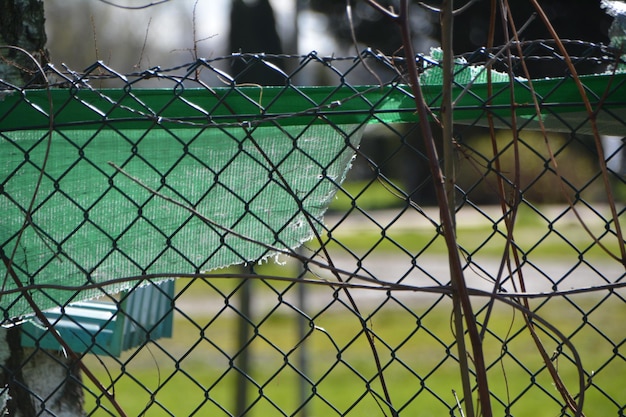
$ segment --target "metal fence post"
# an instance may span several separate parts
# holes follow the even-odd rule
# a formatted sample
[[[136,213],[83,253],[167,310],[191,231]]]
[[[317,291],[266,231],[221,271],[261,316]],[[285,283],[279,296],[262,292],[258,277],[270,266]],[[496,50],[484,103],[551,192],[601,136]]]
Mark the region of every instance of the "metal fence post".
[[[249,279],[244,278],[239,289],[239,317],[237,333],[237,339],[238,353],[236,361],[236,366],[238,370],[236,382],[235,403],[235,415],[241,417],[246,413],[248,404],[248,380],[250,372],[250,349],[246,347],[250,339],[250,326],[248,321],[251,315],[251,283]],[[252,266],[238,268],[241,273],[254,273]]]
[[[301,343],[299,354],[297,358],[298,364],[298,368],[303,375],[309,375],[308,358],[308,349],[306,343]],[[300,311],[305,312],[307,311],[306,295],[306,285],[300,284],[297,288],[297,304]],[[309,320],[303,315],[298,315],[297,329],[298,335],[298,341],[302,341],[306,337],[308,324]],[[301,377],[299,380],[299,402],[302,404],[306,404],[307,400],[307,383],[305,378]],[[298,277],[302,279],[305,277],[305,269],[301,263],[298,263]],[[307,405],[303,405],[300,411],[300,417],[307,417],[308,415]],[[297,251],[299,255],[304,256],[304,252],[300,247]]]

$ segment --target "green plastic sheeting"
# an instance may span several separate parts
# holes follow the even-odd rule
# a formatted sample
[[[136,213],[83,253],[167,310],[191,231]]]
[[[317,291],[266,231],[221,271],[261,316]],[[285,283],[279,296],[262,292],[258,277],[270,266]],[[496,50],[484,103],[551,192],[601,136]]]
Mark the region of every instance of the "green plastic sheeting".
[[[264,259],[281,250],[295,249],[316,234],[310,225],[321,231],[324,213],[349,169],[366,122],[416,122],[414,103],[408,86],[395,85],[383,87],[240,87],[194,90],[153,90],[127,89],[95,91],[78,89],[0,93],[0,207],[3,214],[0,226],[0,244],[4,261],[0,266],[4,293],[0,301],[6,319],[34,313],[20,292],[10,292],[23,285],[77,286],[148,274],[194,273]],[[525,128],[539,128],[539,118],[550,131],[590,132],[590,124],[573,79],[533,81],[533,86],[543,112],[537,117],[528,81],[515,79],[515,113]],[[486,83],[459,83],[454,90],[456,123],[485,126],[487,110],[493,114],[496,125],[505,128],[511,116],[511,93],[508,79],[497,79],[489,98]],[[603,134],[626,135],[626,91],[624,74],[582,77]],[[43,310],[70,302],[89,299],[102,294],[101,290],[67,290],[59,289],[29,289],[33,301]],[[436,113],[441,94],[440,73],[431,70],[422,75],[424,95]],[[118,283],[105,287],[110,294],[133,284]]]
[[[549,78],[533,80],[517,77],[510,83],[508,74],[493,70],[489,72],[482,66],[471,66],[462,60],[455,63],[454,74],[455,85],[453,90],[454,120],[456,124],[488,127],[487,109],[492,116],[492,122],[496,128],[510,129],[513,115],[517,118],[517,128],[528,130],[545,130],[549,132],[575,133],[593,135],[594,129],[587,109],[582,99],[578,84],[573,78],[566,77],[561,79]],[[578,78],[595,115],[595,128],[601,135],[626,136],[626,74],[622,68],[614,73],[610,71],[604,74],[586,75]],[[428,70],[421,75],[425,98],[431,107],[438,108],[441,98],[441,86],[443,82],[443,75],[440,68],[436,67]],[[488,73],[490,73],[492,85],[491,94],[488,86]],[[538,115],[535,100],[540,109]]]
[[[123,129],[147,129],[154,125],[166,128],[192,127],[230,124],[255,123],[275,118],[274,123],[282,125],[306,125],[312,123],[352,124],[366,121],[390,123],[417,122],[410,86],[394,84],[390,86],[291,87],[227,87],[214,89],[148,90],[123,89],[98,91],[81,90],[70,93],[66,90],[28,91],[25,98],[18,93],[0,93],[0,131],[48,129],[50,122],[47,114],[53,113],[55,126],[64,130],[101,127]],[[540,129],[539,120],[543,121],[549,131],[592,133],[591,123],[577,85],[573,78],[528,80],[517,78],[510,84],[507,74],[491,70],[493,82],[490,95],[487,83],[487,72],[484,67],[457,64],[453,94],[455,123],[466,125],[487,125],[487,113],[492,114],[497,127],[509,128],[513,109],[525,129]],[[626,73],[622,72],[581,76],[580,80],[596,116],[600,133],[610,135],[626,134]],[[436,114],[439,109],[442,93],[442,74],[440,68],[434,66],[421,75],[422,89],[426,102]],[[533,98],[538,101],[542,113],[537,115]],[[54,111],[49,111],[52,101]]]

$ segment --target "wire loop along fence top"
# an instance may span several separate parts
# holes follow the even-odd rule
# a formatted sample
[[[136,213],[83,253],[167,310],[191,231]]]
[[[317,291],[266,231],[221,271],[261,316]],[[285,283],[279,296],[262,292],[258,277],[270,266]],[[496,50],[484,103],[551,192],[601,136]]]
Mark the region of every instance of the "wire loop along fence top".
[[[450,392],[459,382],[449,376],[459,360],[449,325],[451,287],[437,208],[432,206],[432,183],[417,132],[414,98],[403,76],[404,60],[366,51],[357,57],[239,55],[195,62],[184,67],[122,75],[98,62],[83,73],[46,68],[47,85],[14,86],[0,80],[0,154],[2,159],[0,244],[3,282],[1,304],[5,325],[31,319],[35,313],[100,297],[121,305],[116,293],[178,277],[167,314],[174,313],[174,338],[156,340],[154,329],[145,328],[146,342],[119,358],[105,358],[111,387],[119,386],[141,400],[137,405],[117,389],[117,401],[138,414],[159,415],[362,415],[366,411],[414,416],[419,409],[456,416],[458,404]],[[475,297],[492,379],[500,381],[491,394],[502,415],[531,415],[534,403],[544,403],[552,415],[571,415],[564,389],[578,400],[581,377],[593,405],[608,415],[624,415],[624,384],[614,384],[615,375],[626,375],[623,333],[608,320],[624,316],[624,240],[620,226],[624,218],[626,109],[626,73],[607,47],[568,41],[576,67],[589,74],[573,78],[549,41],[520,44],[524,54],[506,61],[499,50],[482,50],[456,59],[454,92],[457,238],[469,287]],[[442,78],[437,50],[418,59],[422,87],[435,127],[439,120]],[[85,382],[86,412],[91,415],[113,414],[102,393]],[[582,366],[568,348],[584,341],[599,340],[595,354],[581,350]],[[159,378],[147,371],[148,348],[158,365]],[[509,319],[491,318],[491,298],[501,298],[498,312]],[[556,378],[541,352],[560,362]],[[171,391],[190,396],[181,406],[167,394]],[[233,61],[245,63],[238,75],[228,75]],[[261,85],[268,73],[280,81],[273,86]],[[533,80],[523,74],[521,62],[531,66]],[[565,381],[565,388],[554,390],[554,378]],[[525,311],[519,317],[505,304]],[[594,111],[590,115],[580,88]]]

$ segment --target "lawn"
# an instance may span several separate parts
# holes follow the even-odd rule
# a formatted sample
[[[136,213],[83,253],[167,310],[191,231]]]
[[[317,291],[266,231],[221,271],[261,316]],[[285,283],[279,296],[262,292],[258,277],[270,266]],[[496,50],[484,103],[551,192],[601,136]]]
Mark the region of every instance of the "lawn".
[[[309,311],[314,328],[305,323],[306,339],[298,344],[298,315],[282,304],[271,315],[262,307],[248,322],[249,375],[247,401],[250,416],[291,415],[297,412],[303,394],[307,402],[307,416],[341,415],[384,416],[380,408],[382,391],[370,350],[358,318],[345,308]],[[121,358],[123,366],[107,358],[101,363],[91,355],[86,362],[105,384],[113,378],[116,398],[129,415],[167,416],[207,415],[216,416],[235,414],[239,377],[236,367],[241,365],[241,353],[236,339],[241,319],[231,309],[212,306],[210,314],[195,311],[190,318],[176,315],[174,336],[125,355]],[[410,311],[391,302],[366,320],[367,326],[376,336],[376,344],[394,405],[405,416],[448,416],[455,402],[452,390],[462,393],[456,359],[456,349],[450,323],[450,303],[446,300],[429,299],[407,304]],[[622,318],[626,316],[626,304],[615,297],[594,310],[599,298],[586,296],[571,299],[578,307],[565,300],[551,300],[538,311],[573,341],[582,357],[586,373],[595,372],[591,386],[586,393],[585,410],[589,415],[618,416],[619,404],[611,402],[626,398],[626,362],[616,354],[624,339]],[[558,395],[525,328],[521,315],[500,305],[489,322],[485,345],[492,394],[499,398],[493,402],[496,415],[506,415],[501,401],[511,404],[510,413],[518,417],[559,414]],[[198,281],[188,288],[178,303],[184,312],[186,303],[195,302],[202,293],[207,304],[224,302],[206,282]],[[576,394],[577,375],[569,352],[565,349],[554,360],[565,383]],[[540,332],[549,354],[561,350],[551,335]],[[215,280],[216,288],[228,294],[234,287],[232,280]],[[267,297],[267,286],[257,281],[252,288],[254,297]],[[95,406],[94,395],[88,395],[88,411]],[[297,373],[304,365],[306,378]],[[484,321],[484,313],[479,313],[478,322]],[[103,409],[92,415],[107,415]],[[333,292],[326,291],[330,301]],[[110,409],[105,399],[102,405]],[[580,311],[590,312],[583,317]]]
[[[597,204],[591,209],[581,204],[576,205],[577,213],[585,223],[586,231],[574,213],[567,205],[532,206],[527,201],[518,208],[513,234],[516,245],[521,252],[532,258],[578,258],[582,256],[593,259],[607,258],[605,249],[616,255],[620,254],[620,242],[615,236],[615,229],[609,207],[605,204]],[[358,253],[368,252],[375,245],[377,251],[393,251],[399,248],[416,255],[426,250],[432,253],[446,253],[443,236],[438,235],[435,227],[419,218],[408,216],[409,220],[375,224],[373,220],[357,215],[361,227],[344,227],[340,222],[349,223],[350,215],[345,220],[341,220],[330,238],[323,236],[328,248],[347,247]],[[500,208],[495,206],[481,207],[483,214],[466,204],[457,213],[457,240],[464,253],[501,257],[506,241],[507,232]],[[355,206],[371,215],[386,210],[399,215],[407,203],[396,190],[379,182],[352,181],[345,183],[330,206],[331,217],[334,212],[339,218],[349,212],[358,213]],[[436,207],[421,207],[435,222],[439,221]],[[594,239],[599,240],[604,249]],[[622,219],[626,213],[622,211]],[[417,220],[416,224],[409,223]]]
[[[306,320],[291,307],[292,299],[283,293],[290,283],[251,281],[253,314],[245,322],[237,313],[241,280],[216,278],[189,283],[181,279],[177,285],[182,294],[176,303],[182,313],[176,313],[173,337],[124,354],[120,360],[87,356],[86,362],[104,384],[113,386],[116,398],[129,416],[222,416],[237,415],[237,399],[246,391],[247,417],[296,415],[306,402],[305,416],[390,416],[384,404],[383,392],[362,323],[374,334],[384,376],[394,406],[402,416],[447,416],[457,404],[453,392],[462,395],[455,341],[451,328],[451,305],[448,299],[434,296],[386,300],[382,309],[364,297],[361,319],[339,302],[330,288],[307,287],[306,298],[318,300],[306,309]],[[626,362],[623,350],[626,303],[615,293],[598,306],[600,294],[531,302],[541,315],[572,340],[581,356],[586,374],[585,411],[587,415],[618,416],[626,393]],[[561,415],[560,399],[520,314],[500,304],[490,317],[484,347],[495,416],[537,417]],[[551,224],[531,210],[522,209],[516,225],[515,242],[528,259],[604,261],[609,258],[576,222],[562,221]],[[379,256],[400,253],[445,256],[445,244],[432,227],[389,227],[383,232],[365,223],[362,227],[337,229],[321,237],[332,254],[348,249],[359,256],[372,250]],[[497,259],[502,255],[506,233],[500,220],[495,227],[490,223],[458,223],[457,238],[466,256],[482,256]],[[557,336],[538,330],[544,344],[567,387],[576,395],[578,375],[572,361],[572,353],[558,343]],[[369,210],[396,207],[399,199],[381,190],[361,194],[354,188],[360,206]],[[95,416],[106,416],[112,406],[92,387],[87,396],[87,408]],[[272,276],[296,276],[293,270],[270,263],[255,268],[258,273]],[[606,234],[602,241],[612,253],[620,252],[617,240]],[[350,200],[340,194],[332,209],[349,210]],[[479,324],[486,320],[481,300],[474,299]],[[247,341],[244,355],[237,339],[243,322]],[[605,226],[593,224],[593,232],[602,235]],[[245,366],[245,360],[249,360],[246,376],[237,370]],[[315,241],[305,244],[312,251],[319,246]]]

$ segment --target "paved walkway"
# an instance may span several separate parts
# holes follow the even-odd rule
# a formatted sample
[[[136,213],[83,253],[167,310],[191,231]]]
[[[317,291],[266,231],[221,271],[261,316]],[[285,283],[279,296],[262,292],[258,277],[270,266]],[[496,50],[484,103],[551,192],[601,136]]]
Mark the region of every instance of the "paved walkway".
[[[333,264],[341,270],[389,282],[398,282],[419,287],[447,285],[450,275],[446,254],[426,255],[413,259],[411,255],[399,251],[376,250],[358,257],[350,255],[347,251],[334,250],[331,254]],[[568,258],[552,259],[548,257],[536,259],[532,258],[524,264],[522,270],[527,291],[547,293],[557,290],[577,289],[623,281],[626,277],[624,266],[609,258],[605,260],[595,258],[589,266],[573,256]],[[398,214],[398,210],[375,211],[365,215],[356,211],[347,216],[328,214],[325,221],[329,229],[338,234],[358,234],[364,231],[379,231],[392,225],[395,230],[422,228],[434,231],[433,221],[437,222],[439,216],[437,208],[426,208],[423,213],[413,210]],[[469,287],[491,292],[501,266],[498,258],[491,256],[475,256],[464,272],[466,281]],[[459,227],[489,227],[501,217],[500,207],[483,207],[481,212],[471,208],[461,210],[457,217]],[[316,286],[306,286],[306,308],[317,311],[326,307],[333,299],[333,289]],[[351,290],[359,305],[375,308],[388,299],[387,292],[378,290]],[[191,294],[180,299],[179,307],[185,311],[195,311],[220,310],[224,305],[223,300],[209,303],[204,300],[199,301]],[[546,217],[548,222],[558,219],[557,226],[578,224],[575,215],[570,211],[563,216],[566,206],[542,207],[542,215]],[[267,291],[262,294],[254,294],[254,309],[261,311],[270,311],[279,301],[277,295]],[[396,291],[393,296],[406,303],[421,302],[434,299],[438,295],[421,292]],[[581,215],[592,225],[604,224],[604,220],[592,211],[581,209]],[[517,292],[519,283],[506,278],[509,274],[504,270],[502,289],[508,292]],[[293,290],[282,296],[282,300],[293,305],[298,305],[298,291]],[[326,270],[315,268],[318,275],[331,281],[335,278]],[[596,208],[599,212],[610,213],[606,207]],[[345,295],[339,293],[339,299],[345,301]]]
[[[413,266],[409,257],[398,254],[390,253],[383,255],[379,254],[368,256],[359,263],[356,259],[343,255],[333,255],[333,263],[337,268],[391,282],[400,282],[407,285],[426,286],[447,285],[450,276],[446,256],[430,256],[420,260]],[[551,293],[555,285],[558,290],[565,290],[603,285],[609,282],[623,282],[626,278],[624,268],[616,262],[602,262],[592,268],[581,264],[575,267],[564,261],[547,259],[537,263],[528,264],[523,267],[524,280],[527,292]],[[301,307],[297,286],[293,288],[287,293],[279,296],[269,290],[253,294],[253,310],[256,315],[270,312],[281,301],[303,309],[312,315],[332,303],[336,296],[331,288],[314,285],[304,285],[306,307]],[[478,265],[465,268],[465,278],[469,287],[491,292],[500,267],[499,260],[492,258],[485,258]],[[209,301],[187,293],[176,305],[188,314],[213,314],[224,307],[224,300]],[[378,307],[389,298],[386,291],[374,290],[352,289],[351,294],[365,313]],[[415,291],[393,291],[393,297],[409,306],[423,305],[434,300],[439,295]],[[514,292],[520,287],[509,279],[504,282],[503,287],[508,292]],[[318,269],[319,276],[335,281],[329,272]],[[345,294],[340,291],[337,295],[339,301],[347,301]],[[398,308],[400,304],[390,303],[385,308]],[[344,309],[339,302],[334,300],[334,308]],[[281,308],[281,312],[294,312],[290,307]],[[626,289],[621,289],[620,293],[626,296]],[[237,303],[236,296],[231,302]],[[605,290],[599,295],[607,295]],[[351,282],[360,282],[357,278]]]
[[[435,207],[425,207],[421,208],[410,208],[404,211],[400,209],[386,210],[376,210],[364,214],[356,209],[348,214],[328,213],[325,218],[326,225],[330,228],[339,225],[342,231],[352,229],[362,229],[380,230],[380,226],[386,227],[393,224],[397,227],[412,228],[426,228],[433,229],[433,223],[439,224],[439,209]],[[501,208],[497,206],[482,206],[478,209],[465,205],[456,214],[456,220],[458,227],[477,227],[482,226],[491,227],[495,221],[503,225]],[[580,224],[573,210],[564,205],[540,206],[541,215],[537,214],[532,216],[538,221],[555,222],[559,225],[565,225]],[[611,219],[611,213],[608,205],[596,205],[593,210],[579,204],[576,209],[580,217],[587,223],[594,225],[602,224]],[[623,224],[626,220],[626,215],[621,218]]]

